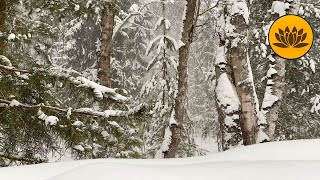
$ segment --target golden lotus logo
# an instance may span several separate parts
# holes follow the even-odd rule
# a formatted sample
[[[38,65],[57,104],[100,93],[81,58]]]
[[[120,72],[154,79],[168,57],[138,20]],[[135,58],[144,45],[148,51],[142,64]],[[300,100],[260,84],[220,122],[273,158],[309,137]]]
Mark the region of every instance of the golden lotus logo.
[[[279,43],[273,43],[273,45],[274,45],[281,48],[290,48],[288,47],[301,48],[306,46],[310,43],[303,43],[307,36],[307,32],[303,34],[303,29],[299,29],[301,30],[297,31],[296,27],[293,27],[292,31],[287,27],[283,30],[279,29],[279,34],[275,32],[275,36]]]
[[[310,26],[307,21],[302,18],[298,16],[292,15],[287,15],[281,17],[274,22],[271,27],[269,31],[269,43],[274,52],[280,56],[286,59],[296,59],[303,56],[308,52],[312,45],[313,39],[313,32]]]

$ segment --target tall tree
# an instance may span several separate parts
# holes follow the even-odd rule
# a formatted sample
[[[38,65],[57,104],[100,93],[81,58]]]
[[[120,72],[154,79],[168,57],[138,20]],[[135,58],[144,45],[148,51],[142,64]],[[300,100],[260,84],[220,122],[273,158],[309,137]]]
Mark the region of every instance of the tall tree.
[[[146,80],[141,90],[141,97],[147,97],[148,103],[152,103],[152,117],[147,125],[148,126],[146,136],[146,144],[151,146],[146,153],[157,158],[163,158],[165,152],[169,149],[169,145],[171,141],[171,132],[168,126],[168,122],[171,122],[174,106],[174,99],[176,95],[176,77],[177,61],[174,56],[178,50],[177,42],[169,34],[171,28],[171,24],[166,15],[166,9],[168,4],[164,0],[154,4],[157,8],[162,6],[160,13],[162,14],[158,17],[154,27],[155,32],[159,32],[159,34],[154,34],[155,37],[149,44],[146,51],[146,55],[153,57],[149,62],[147,68],[148,74]]]
[[[178,93],[175,102],[174,108],[175,120],[177,121],[170,122],[171,140],[168,150],[164,154],[164,158],[173,158],[176,156],[181,139],[181,131],[183,127],[183,122],[186,106],[187,98],[187,94],[188,86],[187,88],[188,76],[188,67],[189,51],[191,44],[193,40],[194,32],[196,25],[199,5],[199,1],[195,0],[187,0],[185,18],[183,22],[183,29],[182,36],[181,40],[183,44],[179,49],[178,75],[178,90],[177,88]]]
[[[240,101],[241,107],[241,112],[240,121],[243,138],[244,145],[256,144],[256,136],[258,131],[257,124],[258,102],[256,94],[255,89],[248,51],[248,37],[249,17],[248,2],[245,0],[235,0],[230,3],[228,8],[230,20],[230,25],[234,27],[229,33],[229,38],[230,42],[228,49],[228,57],[230,60],[233,71],[233,76],[236,89]]]
[[[271,61],[269,65],[269,69],[267,73],[267,84],[261,109],[262,115],[263,121],[262,119],[261,126],[267,126],[262,128],[266,131],[265,132],[270,139],[259,139],[262,141],[270,140],[273,141],[274,139],[274,135],[276,127],[276,124],[279,118],[279,113],[283,99],[284,89],[285,91],[285,86],[286,64],[287,60],[274,54],[269,55],[269,60]],[[300,0],[296,0],[292,1],[284,2],[274,1],[271,7],[280,6],[285,7],[285,3],[290,3],[289,9],[283,9],[283,12],[288,11],[288,14],[292,14],[297,15],[300,8]],[[285,14],[274,13],[273,18],[277,18]],[[271,10],[274,11],[274,9]]]
[[[111,83],[111,64],[112,42],[113,32],[115,21],[116,6],[117,0],[110,0],[112,1],[105,2],[103,12],[102,11],[101,24],[100,53],[98,64],[98,77],[100,81],[100,84],[110,87]]]
[[[6,17],[6,13],[7,5],[6,0],[0,0],[0,30],[2,33],[5,29]],[[4,52],[5,45],[5,41],[4,37],[1,37],[0,46],[0,54],[3,54]]]
[[[220,125],[220,133],[218,141],[219,150],[226,150],[236,146],[241,145],[242,140],[242,136],[240,124],[240,119],[241,109],[239,100],[234,83],[233,70],[231,65],[231,59],[227,57],[228,48],[230,47],[229,34],[227,28],[230,24],[229,17],[230,19],[230,12],[224,2],[220,2],[218,5],[219,14],[218,25],[219,46],[217,49],[215,60],[216,87],[216,90],[215,90],[218,109],[218,121]]]
[[[101,85],[87,79],[84,74],[52,64],[45,63],[42,57],[49,54],[48,47],[52,42],[56,42],[54,38],[60,27],[49,25],[61,22],[64,15],[71,15],[67,18],[76,18],[74,13],[85,6],[76,7],[72,1],[51,1],[21,0],[14,2],[8,0],[7,32],[3,32],[7,41],[6,52],[0,58],[0,166],[5,166],[17,164],[34,163],[46,161],[54,156],[75,158],[79,159],[105,157],[139,157],[138,149],[143,140],[134,137],[137,132],[135,122],[128,119],[138,108],[129,112],[126,104],[127,98],[119,94],[113,89]],[[82,23],[78,24],[68,32],[74,32]],[[66,34],[66,31],[58,31]],[[58,12],[53,12],[58,9]]]

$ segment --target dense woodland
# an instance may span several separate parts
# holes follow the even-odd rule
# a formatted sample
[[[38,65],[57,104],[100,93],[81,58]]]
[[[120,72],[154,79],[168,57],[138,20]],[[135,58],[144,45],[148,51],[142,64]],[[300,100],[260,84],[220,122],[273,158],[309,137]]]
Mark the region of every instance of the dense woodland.
[[[275,141],[318,138],[320,134],[320,77],[318,63],[319,58],[320,2],[316,0],[287,0],[283,1],[261,0],[0,0],[0,166],[8,166],[60,161],[72,159],[119,158],[164,158],[187,157],[203,155],[209,152],[200,142],[216,145],[218,152],[241,146]],[[286,60],[273,53],[268,43],[268,32],[271,25],[277,18],[288,14],[298,15],[306,19],[314,30],[314,42],[311,50],[304,57],[294,60]]]

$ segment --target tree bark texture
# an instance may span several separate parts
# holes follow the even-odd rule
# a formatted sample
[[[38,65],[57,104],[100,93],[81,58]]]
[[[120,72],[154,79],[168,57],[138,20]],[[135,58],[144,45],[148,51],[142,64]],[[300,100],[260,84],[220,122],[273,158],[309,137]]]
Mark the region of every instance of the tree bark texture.
[[[169,146],[169,150],[164,153],[164,158],[173,158],[176,156],[181,139],[181,132],[183,125],[184,114],[186,106],[187,98],[187,94],[188,86],[187,88],[188,74],[188,67],[189,51],[192,41],[197,20],[198,0],[187,0],[186,11],[186,16],[183,22],[183,29],[181,41],[185,44],[179,48],[179,54],[178,77],[178,92],[177,97],[175,101],[175,106],[174,108],[177,124],[170,124],[170,129],[172,133],[171,143]]]
[[[105,5],[104,9],[102,13],[101,26],[101,35],[100,39],[101,43],[100,46],[100,50],[98,64],[98,78],[100,82],[100,84],[109,87],[111,86],[111,62],[112,44],[113,30],[115,23],[115,19],[114,21],[116,11],[115,8],[117,1],[118,0],[109,0],[111,1],[105,3]]]
[[[7,5],[6,0],[0,0],[0,31],[2,31],[2,33],[5,29],[6,17],[6,13]],[[5,50],[6,42],[6,40],[3,36],[0,40],[0,54],[4,54]]]
[[[270,80],[274,83],[268,84],[267,83],[267,88],[271,88],[271,93],[272,95],[277,97],[278,100],[272,104],[272,106],[261,110],[265,112],[266,112],[265,115],[267,123],[266,132],[270,139],[270,141],[274,141],[274,135],[276,127],[276,124],[279,118],[279,113],[283,99],[283,94],[285,90],[285,86],[286,62],[287,60],[283,58],[276,55],[274,57],[274,62],[271,62],[271,66],[275,69],[277,73],[273,74],[268,80]],[[295,0],[291,2],[290,7],[288,14],[294,14],[294,15],[298,14],[298,13],[300,6],[300,0]]]
[[[244,18],[241,14],[235,14],[231,16],[231,23],[235,28],[234,33],[236,35],[230,38],[231,42],[228,55],[233,69],[233,73],[235,84],[236,89],[241,105],[241,112],[240,121],[243,138],[243,144],[246,145],[255,144],[258,130],[257,123],[258,118],[257,117],[255,89],[252,77],[252,72],[250,62],[248,55],[248,44],[247,40],[248,34],[248,26]],[[236,45],[234,46],[234,42]]]

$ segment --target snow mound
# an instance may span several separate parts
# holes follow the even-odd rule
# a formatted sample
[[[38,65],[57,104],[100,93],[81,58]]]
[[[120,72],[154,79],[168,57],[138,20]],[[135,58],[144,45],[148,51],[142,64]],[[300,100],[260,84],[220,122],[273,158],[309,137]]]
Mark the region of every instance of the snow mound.
[[[52,163],[6,168],[0,168],[0,179],[21,180],[19,179],[32,180],[68,180],[72,179],[81,180],[93,179],[98,180],[128,180],[146,180],[150,179],[155,180],[192,180],[196,179],[207,180],[217,179],[222,180],[268,180],[272,179],[277,180],[286,180],[317,179],[320,166],[320,140],[299,140],[295,141],[290,141],[269,143],[261,144],[238,148],[221,153],[198,157],[179,159],[133,160],[125,159],[109,159],[91,160],[73,161],[58,163]]]
[[[320,150],[320,139],[315,139],[311,140],[304,140],[282,141],[269,143],[265,143],[248,146],[243,147],[229,150],[221,153],[209,155],[206,157],[211,158],[216,160],[214,161],[279,161],[296,160],[303,161],[320,160],[320,153],[317,152]]]

